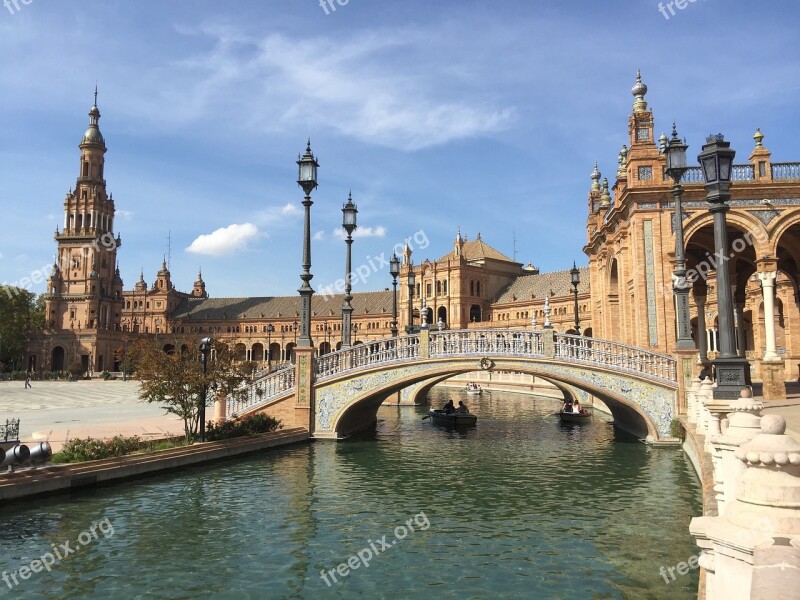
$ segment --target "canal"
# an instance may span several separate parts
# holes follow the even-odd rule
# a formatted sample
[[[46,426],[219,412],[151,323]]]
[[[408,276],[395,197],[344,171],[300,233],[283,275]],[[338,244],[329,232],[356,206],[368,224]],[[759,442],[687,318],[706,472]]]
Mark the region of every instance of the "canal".
[[[553,414],[559,405],[554,400],[505,392],[486,392],[477,400],[457,391],[436,388],[431,395],[433,405],[443,405],[448,397],[465,400],[479,417],[477,428],[456,432],[431,424],[422,408],[381,407],[376,429],[342,443],[323,442],[58,497],[0,507],[0,567],[4,572],[0,595],[18,598],[176,599],[211,598],[376,598],[696,599],[698,572],[679,575],[674,566],[698,553],[688,532],[689,518],[701,513],[699,483],[686,457],[677,449],[654,449],[620,433],[599,413],[590,424],[562,425]],[[658,569],[673,567],[674,581]]]

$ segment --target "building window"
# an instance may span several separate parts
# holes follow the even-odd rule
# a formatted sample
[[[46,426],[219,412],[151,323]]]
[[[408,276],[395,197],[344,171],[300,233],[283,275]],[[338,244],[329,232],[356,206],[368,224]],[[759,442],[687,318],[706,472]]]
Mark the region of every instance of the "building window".
[[[426,296],[429,297],[432,295],[432,285],[431,283],[427,283],[426,286]]]
[[[653,174],[652,166],[639,166],[638,169],[638,179],[642,181],[648,180],[652,180]]]
[[[649,129],[645,127],[646,128],[638,128],[636,133],[636,137],[637,141],[645,141],[649,140]]]

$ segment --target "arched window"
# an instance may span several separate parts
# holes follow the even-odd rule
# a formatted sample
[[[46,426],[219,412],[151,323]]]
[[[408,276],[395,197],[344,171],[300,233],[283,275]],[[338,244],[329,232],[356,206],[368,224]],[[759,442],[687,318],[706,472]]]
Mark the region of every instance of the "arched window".
[[[89,163],[86,161],[84,161],[83,166],[83,177],[88,177],[89,175]]]

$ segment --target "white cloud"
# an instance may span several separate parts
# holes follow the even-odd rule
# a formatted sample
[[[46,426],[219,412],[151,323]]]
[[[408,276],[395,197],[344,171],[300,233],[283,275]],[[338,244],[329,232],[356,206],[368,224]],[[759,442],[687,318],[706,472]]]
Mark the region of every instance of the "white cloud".
[[[281,210],[281,215],[288,216],[299,215],[303,213],[297,205],[291,203],[287,203]]]
[[[282,206],[270,206],[259,211],[254,216],[254,220],[261,225],[272,225],[284,221],[284,220],[302,215],[302,209],[294,203],[288,203]]]
[[[320,241],[325,239],[325,233],[323,230],[319,230],[314,234],[312,239],[315,241]]]
[[[130,211],[119,209],[116,210],[116,215],[121,217],[126,221],[130,221],[132,218],[134,213]]]
[[[216,230],[210,234],[199,235],[185,251],[192,253],[214,256],[229,255],[243,248],[258,235],[258,228],[249,222],[242,224],[234,224]]]
[[[237,89],[235,102],[237,113],[250,116],[242,124],[250,131],[290,131],[329,128],[365,142],[411,151],[509,129],[516,117],[516,107],[501,102],[482,88],[483,77],[477,73],[461,73],[429,46],[439,44],[440,33],[418,29],[369,31],[343,39],[339,36],[295,37],[277,33],[252,38],[231,27],[210,25],[197,29],[179,28],[180,35],[207,37],[213,44],[212,48],[169,64],[169,76],[159,77],[162,106],[181,105],[180,113],[169,115],[174,124],[217,118],[222,105],[231,108],[231,89]],[[406,57],[397,62],[397,54]]]
[[[353,238],[381,237],[385,237],[386,233],[386,228],[383,226],[368,227],[360,226],[356,228],[353,234]],[[336,229],[333,233],[334,236],[340,239],[346,239],[346,234],[343,229]]]

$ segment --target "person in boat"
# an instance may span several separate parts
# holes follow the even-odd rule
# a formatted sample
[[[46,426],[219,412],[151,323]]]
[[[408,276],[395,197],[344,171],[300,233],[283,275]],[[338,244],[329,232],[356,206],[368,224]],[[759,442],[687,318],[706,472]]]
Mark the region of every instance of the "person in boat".
[[[577,414],[581,414],[583,411],[578,400],[576,399],[573,404],[573,412]]]
[[[454,404],[452,399],[450,399],[444,406],[442,410],[445,414],[452,414],[455,410]]]
[[[566,413],[570,413],[573,411],[572,404],[571,400],[567,399],[569,400],[566,400],[563,407],[562,408],[562,412]]]
[[[456,414],[469,414],[469,410],[467,406],[463,401],[459,401],[459,406],[457,410],[456,409]]]

